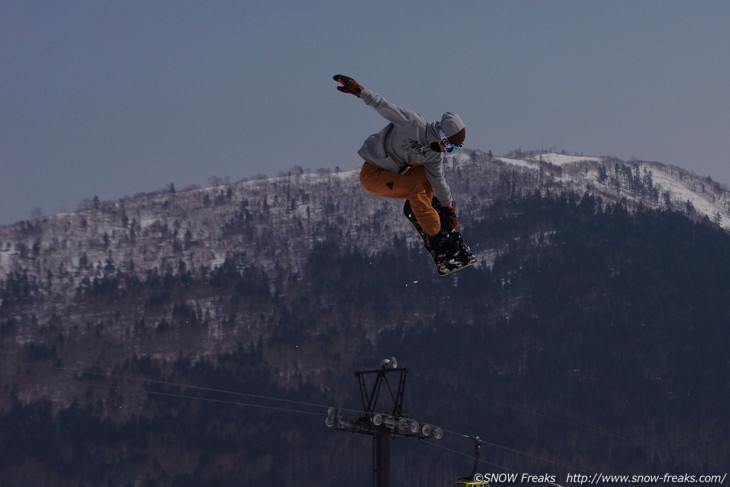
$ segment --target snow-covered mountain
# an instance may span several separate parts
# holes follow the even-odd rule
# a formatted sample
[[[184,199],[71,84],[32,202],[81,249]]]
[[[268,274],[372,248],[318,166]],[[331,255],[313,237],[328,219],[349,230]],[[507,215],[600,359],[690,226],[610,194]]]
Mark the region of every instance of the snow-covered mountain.
[[[667,208],[687,211],[688,215],[706,217],[726,229],[730,229],[730,205],[727,188],[709,178],[699,177],[681,168],[656,162],[638,161],[625,162],[614,158],[576,156],[552,153],[528,153],[519,158],[504,157],[496,159],[498,162],[535,171],[545,171],[551,174],[555,183],[562,184],[576,191],[583,189],[611,201],[623,199],[653,208]]]
[[[62,295],[93,280],[122,271],[143,277],[150,272],[174,272],[178,269],[216,268],[227,258],[247,259],[264,265],[288,267],[294,275],[300,267],[302,251],[328,236],[337,235],[344,245],[374,250],[393,243],[393,238],[415,241],[415,235],[400,214],[401,203],[372,197],[359,187],[358,170],[336,173],[326,170],[307,172],[295,167],[287,176],[243,181],[233,184],[177,192],[170,190],[109,202],[95,201],[89,209],[0,227],[0,283],[10,276],[21,276],[41,294]],[[495,159],[479,151],[463,151],[448,158],[447,175],[457,200],[460,217],[467,240],[469,221],[495,198],[538,191],[588,193],[598,196],[606,203],[625,201],[628,205],[671,209],[687,213],[691,218],[705,218],[730,230],[730,194],[722,185],[677,167],[647,161],[622,161],[614,158],[517,151]],[[484,257],[495,249],[480,249]]]

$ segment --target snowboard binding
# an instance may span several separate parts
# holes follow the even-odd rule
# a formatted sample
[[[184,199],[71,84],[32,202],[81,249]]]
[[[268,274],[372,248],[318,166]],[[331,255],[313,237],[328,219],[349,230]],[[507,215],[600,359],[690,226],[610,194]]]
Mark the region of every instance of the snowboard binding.
[[[403,211],[406,217],[420,236],[435,265],[439,275],[445,276],[474,264],[478,260],[464,242],[460,233],[452,228],[450,222],[445,223],[442,217],[442,228],[440,233],[435,239],[427,234],[419,224],[408,199],[406,200]],[[432,205],[441,216],[442,208],[437,199],[433,198]]]

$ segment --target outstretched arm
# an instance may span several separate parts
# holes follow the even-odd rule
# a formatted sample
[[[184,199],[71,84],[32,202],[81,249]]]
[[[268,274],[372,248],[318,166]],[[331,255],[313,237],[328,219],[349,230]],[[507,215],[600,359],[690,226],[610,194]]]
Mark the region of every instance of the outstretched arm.
[[[382,116],[387,120],[397,125],[403,125],[421,117],[416,113],[404,108],[398,106],[389,102],[381,96],[365,89],[353,79],[344,75],[338,74],[332,77],[336,81],[340,82],[343,85],[336,88],[343,93],[350,93],[362,99],[367,105],[371,106]]]

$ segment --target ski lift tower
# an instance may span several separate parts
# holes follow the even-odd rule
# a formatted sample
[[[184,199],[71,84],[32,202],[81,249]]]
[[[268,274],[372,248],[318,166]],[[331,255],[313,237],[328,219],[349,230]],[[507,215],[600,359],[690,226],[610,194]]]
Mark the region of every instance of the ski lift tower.
[[[336,408],[329,408],[325,422],[327,427],[336,427],[338,430],[372,436],[374,444],[373,453],[373,487],[390,487],[390,441],[398,436],[422,439],[430,438],[439,439],[443,438],[443,431],[440,427],[428,424],[419,424],[419,422],[404,415],[402,411],[406,378],[409,368],[398,368],[395,357],[383,360],[379,369],[359,371],[355,372],[361,396],[364,415],[359,417],[350,419],[341,416]]]

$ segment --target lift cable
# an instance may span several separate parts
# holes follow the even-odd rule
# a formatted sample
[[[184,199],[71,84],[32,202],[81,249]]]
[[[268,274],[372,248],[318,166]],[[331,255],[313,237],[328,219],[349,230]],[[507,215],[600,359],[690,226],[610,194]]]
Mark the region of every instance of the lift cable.
[[[521,451],[517,449],[480,439],[483,444],[515,454],[523,456],[535,460],[567,468],[585,473],[594,473],[593,471],[589,471],[577,466],[568,464],[551,459],[537,456],[532,454]],[[455,432],[454,431],[444,430],[444,431],[456,436],[473,439],[475,437]]]
[[[214,403],[245,407],[252,407],[270,410],[287,412],[305,414],[319,416],[326,416],[326,414],[321,412],[307,411],[275,406],[270,406],[259,404],[246,403],[238,401],[233,401],[210,398],[195,396],[184,394],[169,393],[153,391],[145,391],[149,394],[166,397],[172,397],[184,399],[191,399]]]
[[[83,380],[82,375],[89,375],[119,381],[129,381],[144,384],[152,384],[177,388],[184,390],[206,392],[238,397],[254,399],[314,408],[326,411],[329,405],[262,395],[232,391],[218,388],[214,388],[147,378],[124,374],[119,374],[89,371],[79,371],[68,367],[52,366],[51,369],[76,374],[76,379]],[[145,393],[161,396],[180,397],[223,403],[236,404],[287,411],[300,412],[326,416],[326,412],[300,411],[279,407],[241,403],[237,401],[228,401],[219,399],[207,398],[180,393],[157,391],[144,388]],[[23,365],[41,367],[42,364],[25,361]],[[345,408],[338,408],[343,411],[362,412],[362,410]],[[124,389],[124,387],[117,384],[117,388]]]
[[[326,417],[329,405],[280,398],[258,394],[245,393],[216,388],[206,387],[138,377],[129,375],[111,374],[101,372],[85,371],[81,374],[93,375],[114,380],[126,380],[132,382],[169,386],[191,391],[209,392],[226,395],[288,404],[310,408],[316,408],[321,411],[313,411],[280,406],[276,406],[198,396],[179,392],[173,392],[157,391],[144,388],[144,393],[164,397],[171,397],[244,407],[250,407],[283,412],[288,412]],[[586,473],[594,473],[581,468],[550,459],[541,457],[510,447],[487,441],[480,440],[483,444],[529,458]],[[472,455],[440,445],[435,442],[425,441],[430,445],[460,455],[473,458]],[[474,439],[474,436],[456,432],[442,428],[444,432],[460,438]],[[78,371],[68,367],[52,366],[52,369],[79,374]],[[507,467],[501,466],[480,458],[479,462],[507,470],[515,471]],[[347,411],[357,413],[366,413],[363,409],[351,408],[336,408],[340,411]],[[25,361],[26,365],[39,367],[41,365]],[[119,389],[127,389],[123,386],[115,385]],[[84,380],[81,376],[77,375],[77,379]]]
[[[193,391],[209,392],[239,397],[249,398],[289,404],[320,409],[320,412],[302,410],[285,407],[257,404],[203,397],[180,393],[153,391],[146,388],[145,392],[159,396],[174,397],[185,399],[194,399],[209,402],[246,407],[254,407],[271,410],[321,416],[326,416],[327,405],[315,403],[285,399],[257,394],[237,392],[221,389],[177,383],[159,380],[151,380],[130,376],[116,375],[115,378],[181,388]],[[546,458],[536,456],[510,447],[483,440],[481,442],[486,445],[539,461],[573,469],[577,471],[588,472],[584,469]],[[462,438],[472,439],[475,437],[443,428],[444,432]],[[352,412],[358,414],[366,412],[362,409],[341,407],[337,410]],[[484,463],[508,469],[481,459],[478,463]],[[459,452],[458,453],[470,457],[474,455]],[[434,446],[436,442],[425,442]],[[102,373],[95,374],[107,377],[107,375]],[[439,448],[448,449],[442,445],[438,445]]]
[[[535,411],[528,411],[527,408],[516,405],[503,403],[485,398],[480,398],[479,401],[488,402],[497,406],[514,410],[526,416],[534,416],[543,418],[551,421],[563,423],[578,429],[582,429],[589,432],[610,437],[621,440],[627,440],[624,436],[611,432],[597,428],[593,426],[579,423],[567,419],[549,415]],[[417,376],[411,380],[433,387],[447,390],[453,393],[462,393],[454,387],[428,381]]]
[[[471,454],[464,452],[442,445],[437,442],[428,441],[424,441],[424,443],[432,447],[444,450],[453,454],[461,456],[466,458],[473,459],[473,454]],[[513,472],[517,472],[517,471],[509,467],[497,464],[481,458],[477,462],[481,464],[485,464],[502,469],[503,470]]]

